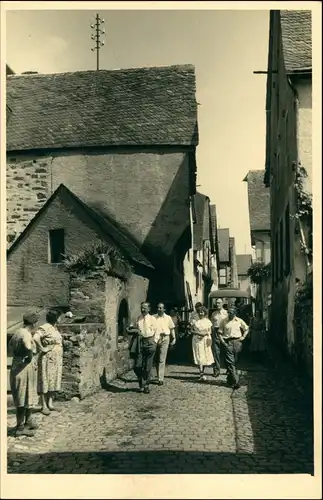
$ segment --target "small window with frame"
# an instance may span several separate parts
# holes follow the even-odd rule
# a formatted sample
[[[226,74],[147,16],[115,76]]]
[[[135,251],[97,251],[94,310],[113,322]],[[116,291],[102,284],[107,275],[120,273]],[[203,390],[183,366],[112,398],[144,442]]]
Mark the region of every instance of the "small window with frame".
[[[220,268],[219,273],[219,285],[226,286],[227,284],[227,269],[225,268]]]
[[[62,228],[59,229],[49,230],[49,263],[54,264],[58,264],[63,262],[65,250],[65,230]]]

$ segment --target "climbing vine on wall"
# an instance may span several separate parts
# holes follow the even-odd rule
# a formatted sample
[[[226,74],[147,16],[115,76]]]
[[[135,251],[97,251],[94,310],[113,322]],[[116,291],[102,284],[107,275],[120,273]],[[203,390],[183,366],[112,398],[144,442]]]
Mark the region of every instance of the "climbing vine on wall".
[[[309,177],[305,168],[299,163],[298,163],[295,170],[295,177],[294,186],[296,191],[297,199],[297,213],[292,217],[299,219],[304,216],[312,217],[312,198],[311,194],[307,192],[304,188],[304,180]]]
[[[295,179],[294,183],[297,199],[297,204],[296,213],[290,216],[298,222],[298,231],[301,237],[300,242],[302,252],[306,255],[309,264],[312,258],[312,247],[306,239],[304,231],[304,225],[306,225],[308,236],[312,236],[312,195],[306,190],[304,185],[305,181],[308,177],[306,170],[300,163],[294,164],[295,170]]]
[[[259,284],[265,279],[270,276],[271,272],[271,264],[266,264],[263,262],[259,262],[257,261],[252,263],[247,272],[247,273],[250,278],[251,282],[255,284]]]

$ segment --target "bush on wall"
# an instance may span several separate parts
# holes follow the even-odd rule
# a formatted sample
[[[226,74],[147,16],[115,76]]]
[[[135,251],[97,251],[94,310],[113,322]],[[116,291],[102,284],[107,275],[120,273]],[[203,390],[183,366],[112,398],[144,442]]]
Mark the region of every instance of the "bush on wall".
[[[265,279],[270,276],[271,272],[271,263],[267,264],[263,263],[265,262],[261,262],[255,261],[257,262],[253,262],[249,268],[247,273],[250,278],[251,282],[255,284],[259,284]]]
[[[76,273],[77,274],[86,274],[100,269],[112,274],[127,279],[131,272],[131,266],[118,249],[104,242],[96,242],[85,247],[75,254],[68,254],[64,256],[64,260],[63,262],[67,271]]]

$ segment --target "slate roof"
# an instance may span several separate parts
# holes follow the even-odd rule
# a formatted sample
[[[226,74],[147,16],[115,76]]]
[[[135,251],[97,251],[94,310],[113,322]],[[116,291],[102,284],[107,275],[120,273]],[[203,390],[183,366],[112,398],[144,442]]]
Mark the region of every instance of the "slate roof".
[[[218,229],[218,235],[219,255],[219,259],[220,263],[227,262],[231,261],[230,260],[229,253],[229,245],[230,235],[229,230],[230,229],[227,228],[223,229]]]
[[[140,68],[116,70],[84,71],[57,74],[7,75],[7,103],[12,110],[12,116],[7,129],[7,151],[58,148],[118,146],[158,146],[169,145],[189,146],[198,144],[195,68],[191,65],[178,65],[174,66]]]
[[[247,275],[247,272],[250,267],[252,262],[252,258],[250,254],[237,254],[236,257],[237,265],[238,275]]]
[[[248,199],[249,209],[250,227],[251,231],[270,231],[270,188],[265,187],[264,180],[265,170],[250,170],[244,180],[248,183]]]
[[[205,235],[204,232],[205,228],[204,227],[204,222],[205,204],[209,198],[205,195],[198,192],[194,195],[194,203],[195,207],[196,221],[193,226],[193,250],[201,250],[203,247],[203,240]]]
[[[285,68],[288,73],[289,72],[312,69],[312,14],[310,10],[280,10],[281,31]]]
[[[106,215],[102,215],[98,212],[87,205],[79,198],[74,194],[65,186],[61,184],[47,201],[20,235],[14,242],[8,250],[7,255],[8,257],[11,253],[29,233],[43,212],[49,209],[51,204],[56,197],[60,197],[61,200],[69,206],[75,204],[82,210],[90,224],[94,225],[95,229],[101,234],[103,238],[110,242],[114,243],[128,259],[133,262],[153,269],[152,265],[146,257],[142,254],[138,245],[124,229],[111,218]]]

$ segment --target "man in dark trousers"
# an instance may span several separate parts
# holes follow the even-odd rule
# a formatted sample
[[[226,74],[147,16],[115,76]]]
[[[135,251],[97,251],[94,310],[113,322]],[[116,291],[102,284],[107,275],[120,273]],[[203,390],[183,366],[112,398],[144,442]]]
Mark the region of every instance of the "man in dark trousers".
[[[131,350],[135,351],[134,362],[134,371],[138,379],[140,392],[147,394],[151,391],[149,387],[152,372],[154,356],[156,351],[157,344],[156,343],[155,336],[157,328],[156,320],[154,316],[150,315],[150,304],[147,302],[141,302],[141,314],[138,319],[135,328],[129,328],[127,332],[138,334],[131,346]]]
[[[212,314],[210,318],[213,326],[212,331],[212,347],[213,355],[215,362],[213,366],[213,371],[214,377],[218,377],[220,374],[221,362],[220,364],[221,350],[221,344],[219,336],[219,331],[223,330],[223,322],[227,319],[228,315],[227,311],[223,306],[223,301],[221,298],[217,298],[215,306],[215,310]]]
[[[240,353],[242,349],[242,343],[248,334],[249,327],[244,321],[244,320],[236,316],[236,310],[234,306],[230,306],[228,309],[228,317],[224,322],[219,330],[219,338],[224,350],[225,356],[225,360],[228,372],[227,375],[227,383],[235,389],[239,389],[239,381],[236,367]]]

